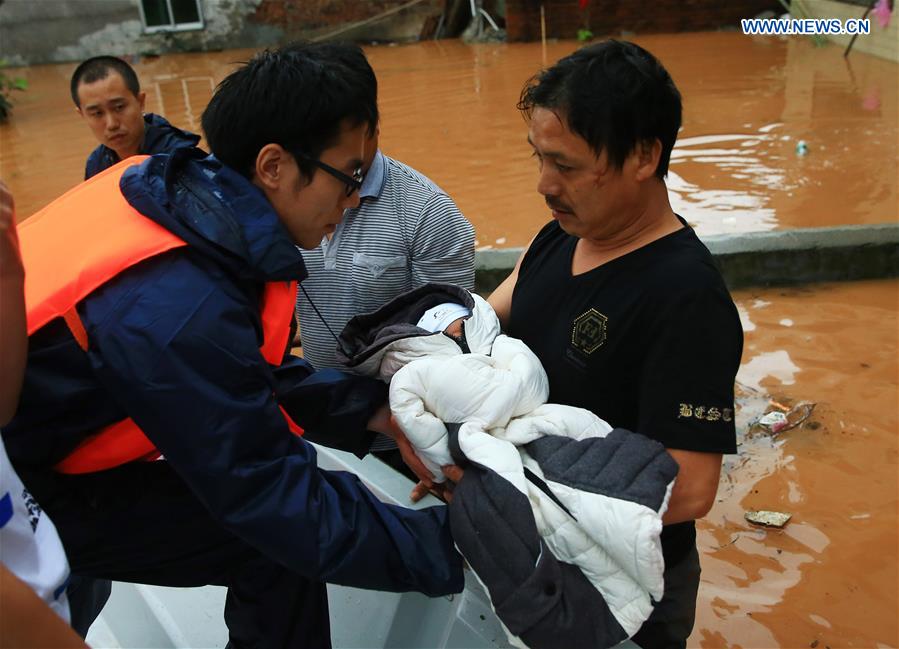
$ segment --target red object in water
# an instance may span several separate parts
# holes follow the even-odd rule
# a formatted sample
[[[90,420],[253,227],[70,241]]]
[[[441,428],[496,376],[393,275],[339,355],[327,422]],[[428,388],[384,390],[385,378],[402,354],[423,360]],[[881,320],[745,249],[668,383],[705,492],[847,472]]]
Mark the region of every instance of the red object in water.
[[[583,10],[587,8],[589,3],[589,0],[579,0],[579,6],[581,10]]]
[[[884,29],[889,25],[892,12],[892,3],[887,0],[878,0],[872,10],[871,13],[875,18],[879,26]],[[580,0],[583,8],[585,0]]]

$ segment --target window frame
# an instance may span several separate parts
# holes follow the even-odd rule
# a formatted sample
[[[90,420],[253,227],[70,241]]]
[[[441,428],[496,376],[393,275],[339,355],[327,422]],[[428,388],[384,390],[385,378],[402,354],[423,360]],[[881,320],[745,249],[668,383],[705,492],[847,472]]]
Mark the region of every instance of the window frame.
[[[185,23],[171,23],[167,25],[162,25],[148,26],[144,8],[144,0],[138,0],[138,5],[141,21],[143,28],[143,33],[148,34],[164,32],[177,32],[201,30],[205,28],[205,22],[201,0],[193,0],[196,6],[199,19],[197,22]],[[174,22],[174,12],[172,7],[171,0],[165,0],[168,14]]]

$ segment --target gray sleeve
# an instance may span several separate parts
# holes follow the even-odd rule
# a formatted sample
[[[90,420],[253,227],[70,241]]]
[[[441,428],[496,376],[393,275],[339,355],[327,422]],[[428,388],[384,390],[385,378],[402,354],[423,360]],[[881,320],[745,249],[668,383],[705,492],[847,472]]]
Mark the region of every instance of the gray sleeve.
[[[442,193],[435,193],[424,205],[417,221],[411,244],[410,261],[413,288],[429,282],[438,282],[458,285],[468,290],[474,290],[474,229],[450,197]]]

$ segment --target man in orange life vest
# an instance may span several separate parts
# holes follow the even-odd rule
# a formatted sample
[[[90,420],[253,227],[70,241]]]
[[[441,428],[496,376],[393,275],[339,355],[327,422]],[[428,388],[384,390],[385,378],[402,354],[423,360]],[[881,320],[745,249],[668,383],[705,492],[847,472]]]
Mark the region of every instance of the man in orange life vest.
[[[299,358],[284,359],[297,284],[306,274],[297,245],[311,249],[340,221],[343,209],[357,205],[364,133],[375,126],[376,107],[368,105],[338,60],[299,45],[261,53],[221,82],[202,119],[213,157],[194,150],[129,159],[76,187],[21,227],[30,351],[20,407],[4,435],[17,472],[57,525],[75,576],[177,586],[217,584],[229,586],[225,615],[233,647],[322,647],[330,644],[325,581],[390,591],[416,590],[435,596],[462,590],[461,560],[453,548],[444,507],[414,511],[381,503],[352,475],[317,470],[315,449],[296,434],[298,427],[340,439],[342,447],[364,455],[376,431],[401,435],[387,423],[384,385],[331,370],[316,372]]]

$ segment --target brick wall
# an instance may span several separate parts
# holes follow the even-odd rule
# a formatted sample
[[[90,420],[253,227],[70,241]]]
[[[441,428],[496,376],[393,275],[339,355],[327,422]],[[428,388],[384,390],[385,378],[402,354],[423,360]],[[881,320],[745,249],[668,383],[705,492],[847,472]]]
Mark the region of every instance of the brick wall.
[[[544,0],[547,37],[570,39],[576,37],[578,29],[587,26],[595,35],[616,34],[625,31],[648,33],[714,30],[723,27],[738,27],[740,19],[754,16],[767,9],[779,14],[785,11],[777,0],[638,0],[590,0],[587,13],[580,11],[578,0]],[[506,29],[510,41],[540,40],[540,0],[506,0]]]
[[[339,27],[374,17],[384,12],[407,4],[410,0],[262,0],[250,21],[274,26],[284,30],[288,35]],[[439,14],[443,9],[444,0],[422,0],[424,1],[399,13],[413,12],[418,13],[424,12]]]

